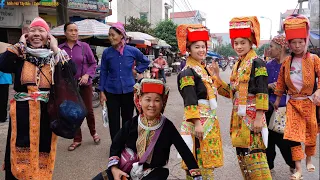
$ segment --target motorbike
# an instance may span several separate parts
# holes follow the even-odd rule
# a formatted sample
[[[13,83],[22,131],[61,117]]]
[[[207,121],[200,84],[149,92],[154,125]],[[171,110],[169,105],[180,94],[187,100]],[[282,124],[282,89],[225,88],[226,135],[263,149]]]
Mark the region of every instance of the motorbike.
[[[156,63],[152,63],[154,64],[151,66],[151,79],[159,79],[159,72],[161,68],[162,67],[158,64]],[[164,83],[164,80],[161,76],[160,81],[161,79]]]
[[[93,77],[92,84],[93,89],[92,94],[93,95],[92,98],[92,102],[93,108],[96,108],[100,106],[100,90],[98,88],[99,83],[100,79],[100,66],[98,66],[96,70],[95,76]]]

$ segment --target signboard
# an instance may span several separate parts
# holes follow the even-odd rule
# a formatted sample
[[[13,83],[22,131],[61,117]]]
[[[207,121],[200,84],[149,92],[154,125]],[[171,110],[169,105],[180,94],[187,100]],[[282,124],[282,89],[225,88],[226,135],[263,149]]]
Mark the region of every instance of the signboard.
[[[69,0],[68,4],[68,8],[73,9],[87,10],[103,12],[109,12],[109,0]]]
[[[0,9],[0,27],[9,27],[13,28],[16,27],[20,27],[22,24],[22,14],[19,10],[20,7],[12,6],[5,6],[4,8]]]

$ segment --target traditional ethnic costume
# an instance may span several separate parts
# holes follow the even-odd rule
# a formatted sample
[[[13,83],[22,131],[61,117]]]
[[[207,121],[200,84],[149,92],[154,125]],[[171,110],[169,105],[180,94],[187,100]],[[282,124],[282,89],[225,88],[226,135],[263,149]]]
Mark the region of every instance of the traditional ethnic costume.
[[[320,78],[320,60],[318,56],[310,53],[305,50],[305,52],[302,58],[295,57],[293,53],[285,59],[282,65],[276,87],[275,94],[281,97],[283,93],[287,92],[288,97],[287,98],[286,123],[284,134],[284,139],[292,140],[292,146],[291,148],[293,161],[298,161],[304,159],[304,154],[301,143],[305,143],[305,152],[307,156],[314,156],[316,152],[316,141],[318,129],[316,114],[316,106],[313,102],[313,98],[312,94],[320,87],[320,80],[316,85],[316,78]],[[301,15],[291,15],[284,22],[284,28],[287,40],[289,41],[295,39],[306,39],[306,48],[309,40],[309,22],[307,18]]]
[[[279,149],[287,165],[290,166],[290,171],[294,173],[295,164],[292,158],[290,141],[283,138],[283,131],[279,132],[280,127],[283,129],[285,124],[279,123],[282,125],[275,129],[269,129],[268,142],[268,146],[266,152],[269,168],[272,169],[274,168],[274,162],[276,155],[276,145]],[[276,83],[277,81],[280,70],[282,63],[279,63],[280,59],[274,58],[268,62],[266,66],[268,75],[268,84]],[[268,125],[272,124],[273,119],[272,118],[272,114],[276,112],[273,106],[275,102],[277,97],[272,89],[269,89],[269,109],[266,113],[266,118]],[[288,49],[288,44],[286,39],[284,35],[280,35],[273,37],[272,42],[278,45],[282,48]],[[279,107],[286,107],[286,94],[283,94],[280,102]]]
[[[157,93],[162,96],[163,104],[162,112],[163,112],[168,98],[169,88],[164,85],[162,81],[151,79],[143,79],[141,83],[137,83],[134,87],[134,102],[140,114],[131,120],[126,122],[124,126],[120,130],[115,137],[110,148],[110,155],[108,167],[105,179],[114,179],[111,170],[111,166],[119,166],[119,162],[121,157],[121,153],[125,148],[129,148],[141,158],[146,151],[149,145],[151,144],[157,129],[163,126],[162,130],[155,145],[153,150],[149,155],[146,161],[143,165],[143,180],[152,179],[165,180],[169,175],[169,170],[163,167],[168,163],[171,145],[174,145],[185,161],[188,167],[190,175],[196,179],[202,179],[200,171],[196,162],[192,154],[172,122],[168,118],[164,121],[161,114],[155,119],[151,121],[146,118],[139,103],[139,99],[143,93]],[[101,179],[98,174],[94,179]]]
[[[226,82],[219,81],[218,93],[223,96],[232,99],[233,103],[230,131],[232,144],[236,149],[239,163],[244,179],[249,180],[263,180],[272,179],[268,165],[265,152],[268,134],[266,123],[261,133],[254,133],[253,130],[257,110],[264,111],[268,111],[268,77],[265,62],[259,58],[252,48],[245,56],[239,57],[239,59],[233,67],[229,86]],[[230,22],[230,38],[233,44],[234,38],[247,38],[254,44],[258,46],[260,38],[260,26],[257,17],[241,17],[239,18],[233,18]],[[265,116],[263,116],[264,121],[265,123]]]
[[[181,133],[189,147],[193,152],[198,162],[203,179],[213,179],[214,177],[213,172],[215,168],[223,166],[223,154],[219,123],[216,114],[217,102],[216,98],[217,90],[213,80],[213,76],[210,75],[206,69],[205,64],[201,63],[189,56],[186,62],[186,65],[178,76],[178,85],[179,91],[184,101],[184,116],[181,128]],[[186,53],[187,45],[197,41],[207,41],[209,37],[208,31],[201,25],[179,25],[176,32],[177,33],[178,45],[182,54]],[[202,140],[200,140],[194,136],[194,124],[190,120],[199,118],[204,130],[204,136]],[[181,168],[186,169],[184,162]],[[187,180],[191,177],[187,175]]]
[[[49,48],[38,49],[34,49],[28,44],[26,47],[24,43],[20,42],[8,48],[6,52],[0,57],[0,71],[15,74],[14,89],[16,93],[10,103],[10,121],[7,139],[7,143],[5,157],[5,163],[6,179],[9,180],[19,179],[23,180],[30,179],[35,180],[52,179],[54,167],[56,152],[57,137],[50,128],[50,120],[47,107],[47,103],[49,99],[49,93],[53,77],[55,62],[57,62],[61,51],[55,56]],[[49,32],[49,28],[46,22],[42,18],[37,18],[30,24],[30,28],[37,26],[43,27]]]

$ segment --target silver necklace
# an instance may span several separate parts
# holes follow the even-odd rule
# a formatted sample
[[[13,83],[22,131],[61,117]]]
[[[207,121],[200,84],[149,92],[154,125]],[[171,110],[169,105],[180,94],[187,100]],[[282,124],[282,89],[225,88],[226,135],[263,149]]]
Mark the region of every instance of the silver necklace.
[[[161,127],[163,123],[163,119],[161,118],[159,119],[161,119],[159,123],[157,125],[149,127],[144,125],[141,120],[141,116],[139,114],[138,121],[139,126],[145,130],[150,131],[156,130]]]

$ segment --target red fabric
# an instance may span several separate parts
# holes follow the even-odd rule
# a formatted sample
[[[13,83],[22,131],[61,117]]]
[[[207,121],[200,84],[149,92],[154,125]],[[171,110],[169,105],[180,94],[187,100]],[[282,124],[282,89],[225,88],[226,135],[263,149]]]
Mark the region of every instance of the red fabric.
[[[287,29],[285,30],[286,38],[287,40],[296,39],[306,39],[308,34],[307,31],[307,29],[305,28],[300,28],[298,29]]]
[[[243,29],[231,29],[229,30],[230,36],[231,39],[240,38],[250,38],[251,36],[251,30],[250,28],[247,28]]]
[[[43,27],[48,33],[50,30],[50,29],[47,23],[46,22],[46,21],[39,17],[35,18],[32,22],[31,21],[30,28],[38,26]]]
[[[208,41],[209,39],[209,34],[207,30],[203,28],[204,29],[194,29],[188,28],[187,37],[188,41],[193,42],[202,40],[200,41]]]
[[[162,84],[148,83],[143,83],[142,86],[142,93],[155,93],[160,94],[162,95],[164,91],[164,86]]]

